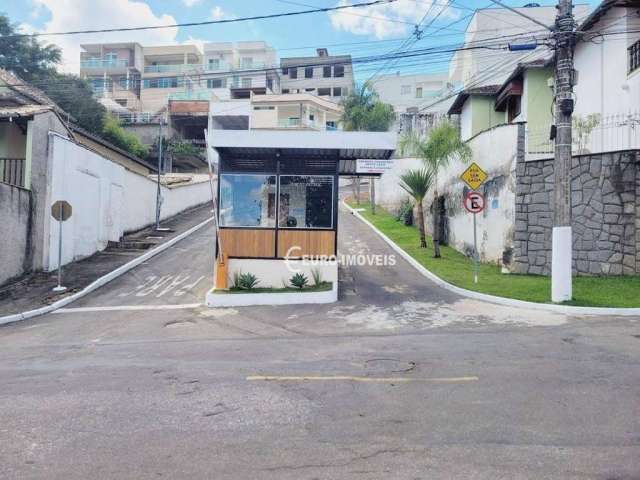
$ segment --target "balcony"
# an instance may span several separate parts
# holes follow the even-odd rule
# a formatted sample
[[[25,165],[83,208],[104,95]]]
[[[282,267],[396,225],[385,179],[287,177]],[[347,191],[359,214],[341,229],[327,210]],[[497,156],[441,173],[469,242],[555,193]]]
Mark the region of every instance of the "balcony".
[[[147,112],[132,112],[128,113],[122,112],[113,112],[112,115],[116,117],[122,124],[140,124],[155,123],[159,123],[164,119],[164,115],[162,114]]]
[[[228,63],[224,62],[223,62],[216,63],[206,63],[203,69],[207,72],[224,72],[231,71],[232,69],[232,65]]]
[[[126,59],[106,59],[94,58],[81,61],[80,64],[81,69],[110,69],[127,68],[129,65],[129,61]]]
[[[144,73],[179,73],[199,71],[203,68],[201,64],[165,64],[161,65],[149,65],[144,67]]]
[[[188,91],[177,92],[173,92],[169,94],[169,100],[207,100],[207,101],[211,99],[211,92],[207,90],[186,90]]]

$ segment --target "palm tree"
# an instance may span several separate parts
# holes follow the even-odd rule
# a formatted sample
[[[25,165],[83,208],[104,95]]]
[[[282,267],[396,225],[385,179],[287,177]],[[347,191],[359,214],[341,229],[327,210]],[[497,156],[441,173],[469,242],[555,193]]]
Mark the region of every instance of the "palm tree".
[[[440,212],[438,206],[438,176],[440,171],[444,169],[454,160],[466,163],[471,157],[472,153],[470,147],[461,140],[458,130],[453,124],[447,121],[432,130],[427,138],[421,137],[416,132],[411,132],[400,139],[400,150],[402,154],[409,154],[421,159],[433,174],[433,191],[434,199],[432,204],[433,218],[434,259],[441,257],[439,245],[440,241]]]
[[[425,167],[421,169],[409,170],[400,176],[400,187],[404,189],[415,201],[418,208],[417,219],[420,236],[420,248],[427,248],[425,229],[423,207],[423,201],[432,185],[433,179],[432,171]]]

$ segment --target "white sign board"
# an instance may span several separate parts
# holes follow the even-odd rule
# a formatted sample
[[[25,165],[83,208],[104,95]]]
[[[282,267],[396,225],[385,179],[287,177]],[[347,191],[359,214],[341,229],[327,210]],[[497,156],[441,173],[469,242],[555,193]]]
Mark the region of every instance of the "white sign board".
[[[393,159],[357,159],[356,173],[365,174],[380,174],[384,173],[389,170],[393,167]]]

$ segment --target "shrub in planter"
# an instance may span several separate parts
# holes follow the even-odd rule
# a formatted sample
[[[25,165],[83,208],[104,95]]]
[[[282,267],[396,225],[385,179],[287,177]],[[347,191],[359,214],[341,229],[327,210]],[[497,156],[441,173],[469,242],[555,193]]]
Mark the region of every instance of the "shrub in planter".
[[[322,282],[323,284],[322,274],[319,268],[313,268],[311,271],[312,279],[313,277],[314,286],[318,287]]]
[[[249,272],[245,273],[240,273],[236,272],[234,275],[234,287],[241,289],[250,290],[256,287],[259,281],[255,275]]]
[[[300,273],[297,273],[291,277],[290,282],[292,286],[296,288],[303,289],[308,283],[308,279],[304,274]]]

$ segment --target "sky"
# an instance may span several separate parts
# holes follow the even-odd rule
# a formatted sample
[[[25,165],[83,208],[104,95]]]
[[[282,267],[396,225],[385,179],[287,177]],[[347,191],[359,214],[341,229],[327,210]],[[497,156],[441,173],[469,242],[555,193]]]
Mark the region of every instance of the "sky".
[[[120,32],[104,34],[87,34],[58,37],[40,37],[45,41],[55,43],[63,49],[63,71],[78,73],[80,44],[123,41],[136,41],[144,45],[158,45],[215,41],[263,40],[278,50],[279,57],[313,55],[317,47],[326,46],[331,54],[349,53],[356,57],[388,53],[399,47],[404,39],[411,35],[415,25],[429,12],[424,24],[429,25],[422,40],[412,48],[423,48],[460,42],[474,9],[492,6],[491,0],[454,0],[447,6],[446,0],[398,0],[391,4],[344,10],[339,13],[318,13],[293,17],[243,22],[224,25],[172,28],[138,32]],[[0,13],[4,13],[25,32],[46,32],[168,24],[234,18],[333,6],[367,0],[0,0]],[[438,63],[432,61],[427,65],[396,65],[392,67],[405,73],[444,71],[448,68],[445,59]],[[368,75],[375,66],[360,66],[359,77]],[[512,6],[522,6],[530,0],[502,0]],[[553,5],[554,0],[537,0],[542,5]],[[592,7],[598,4],[599,0],[583,0]]]

